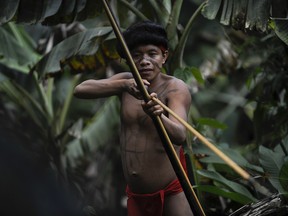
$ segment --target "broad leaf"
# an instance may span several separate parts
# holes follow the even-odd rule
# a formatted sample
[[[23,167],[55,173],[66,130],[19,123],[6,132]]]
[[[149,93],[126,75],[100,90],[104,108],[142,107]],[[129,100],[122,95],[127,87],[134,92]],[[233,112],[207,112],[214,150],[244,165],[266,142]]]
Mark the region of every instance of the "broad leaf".
[[[231,20],[233,8],[234,0],[226,0],[222,1],[223,3],[222,12],[220,20],[220,23],[225,25],[229,25],[231,24]]]
[[[236,29],[243,29],[241,30],[247,29],[261,31],[263,32],[267,30],[268,22],[270,17],[271,1],[269,0],[260,0],[262,1],[256,0],[208,0],[207,5],[204,9],[203,14],[206,18],[211,19],[215,19],[220,16],[220,23],[226,25],[230,25]]]
[[[64,91],[65,97],[62,101],[62,105],[57,116],[58,117],[57,120],[55,120],[57,123],[57,127],[58,133],[62,133],[64,129],[65,124],[68,113],[73,96],[74,89],[76,85],[79,80],[79,78],[80,77],[76,76],[66,80],[63,79],[62,82],[64,81],[66,89],[65,90],[62,88],[63,93]]]
[[[284,153],[276,152],[273,151],[263,146],[260,146],[259,148],[260,158],[260,162],[264,169],[267,173],[268,174],[268,178],[270,182],[278,191],[283,192],[284,190],[279,181],[279,176],[280,170],[282,167],[284,163]]]
[[[192,75],[191,70],[188,70],[190,69],[186,67],[184,68],[178,68],[174,71],[173,76],[177,77],[177,78],[182,80],[186,83],[188,83],[193,77],[193,73]]]
[[[6,76],[5,76],[1,73],[0,74],[0,83],[8,79],[7,78]],[[0,69],[0,71],[1,71],[1,70]]]
[[[288,21],[287,19],[283,20],[282,20],[278,19],[280,20],[275,20],[275,32],[280,39],[287,45],[288,45]]]
[[[270,13],[271,5],[271,1],[269,0],[260,0],[262,1],[254,0],[250,0],[249,2],[248,0],[246,20],[245,24],[245,28],[247,28],[251,30],[256,29],[254,30],[262,31],[262,32],[266,31],[268,23],[270,16],[269,11]]]
[[[1,0],[0,3],[0,9],[1,7],[0,14],[0,25],[9,21],[13,18],[16,13],[16,12],[18,9],[18,7],[20,0]]]
[[[246,196],[238,193],[229,191],[230,190],[220,188],[216,186],[208,185],[200,185],[195,187],[195,189],[197,189],[201,191],[206,192],[220,196],[227,198],[242,204],[244,205],[245,204],[252,202],[253,200]]]
[[[225,124],[220,122],[215,119],[209,118],[200,118],[196,120],[198,121],[197,122],[203,125],[205,125],[215,128],[221,129],[223,130],[227,128],[227,124],[226,126]]]
[[[84,154],[83,145],[87,147],[90,151],[94,151],[99,147],[108,142],[114,136],[118,133],[118,129],[120,124],[119,109],[119,101],[117,97],[110,97],[101,108],[90,121],[88,125],[84,129],[80,137],[80,139],[76,139],[67,144],[67,156],[72,166],[76,165],[76,161]]]
[[[283,165],[280,170],[279,175],[279,180],[281,184],[281,185],[286,192],[287,194],[288,190],[288,157],[286,157],[284,161],[285,161]]]
[[[42,23],[52,25],[63,23],[70,23],[74,21],[87,19],[99,15],[99,11],[103,8],[100,0],[40,0],[36,1],[32,0],[11,0],[13,1],[6,0],[2,0],[0,4],[1,9],[0,16],[0,25],[7,22],[14,21],[18,23],[24,23],[29,24]]]
[[[92,55],[96,53],[99,47],[100,41],[98,40],[106,36],[112,31],[111,27],[102,27],[88,30],[74,35],[63,41],[54,47],[51,52],[44,56],[39,62],[36,69],[40,76],[46,73],[56,72],[61,70],[60,62],[71,57],[75,55]]]
[[[204,16],[205,17],[209,19],[215,19],[219,11],[221,6],[222,0],[209,0],[203,9],[202,13]]]
[[[219,183],[220,183],[230,190],[238,193],[246,197],[252,201],[254,201],[257,199],[253,197],[253,196],[248,190],[248,189],[241,185],[232,181],[227,179],[220,174],[216,172],[205,170],[198,170],[197,173],[202,176],[209,178]]]
[[[183,80],[184,82],[188,83],[194,77],[195,80],[200,84],[204,84],[204,80],[201,73],[199,69],[195,67],[187,67],[183,68],[178,68],[174,71],[173,75],[178,78]]]
[[[11,68],[13,68],[23,72],[28,72],[30,67],[34,64],[35,64],[39,57],[26,39],[29,37],[25,32],[20,29],[21,27],[16,28],[13,24],[8,24],[10,25],[5,28],[0,26],[0,55],[2,58],[0,61],[3,64]],[[11,31],[6,30],[10,27],[14,29]],[[14,35],[12,33],[13,31]]]
[[[62,1],[56,0],[43,0],[39,1],[29,0],[21,0],[19,5],[18,10],[17,22],[32,24],[36,23],[41,22],[47,17],[55,14],[59,9],[60,5]]]
[[[35,123],[35,124],[39,126],[39,128],[45,131],[48,121],[47,119],[48,117],[44,110],[42,106],[37,100],[32,97],[32,95],[19,85],[12,81],[7,80],[0,83],[0,91],[1,91],[7,95],[11,101],[12,101],[18,106],[27,112],[28,114]]]
[[[194,77],[197,81],[199,84],[204,84],[205,81],[204,80],[202,76],[201,72],[198,68],[194,67],[192,67],[190,68],[192,73]]]
[[[260,167],[252,164],[247,161],[247,159],[242,156],[239,152],[239,151],[233,149],[228,146],[218,146],[216,147],[220,150],[237,164],[242,167],[249,169],[254,170],[260,173],[263,173],[263,169]],[[196,148],[194,148],[194,153],[199,154],[205,154],[208,156],[203,158],[199,161],[206,163],[222,164],[226,164],[221,158],[205,146],[200,146]]]
[[[232,19],[231,17],[231,22],[232,26],[236,29],[241,29],[243,25],[244,27],[245,25],[245,15],[247,12],[247,2],[250,0],[240,0],[242,1],[237,0],[239,1],[234,1],[233,10]]]

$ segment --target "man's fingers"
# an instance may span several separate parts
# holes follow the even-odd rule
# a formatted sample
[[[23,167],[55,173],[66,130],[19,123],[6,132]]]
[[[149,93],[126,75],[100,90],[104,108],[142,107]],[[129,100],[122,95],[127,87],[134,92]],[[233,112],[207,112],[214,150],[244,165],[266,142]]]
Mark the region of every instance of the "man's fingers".
[[[143,83],[148,86],[150,85],[150,82],[145,79],[143,79]]]
[[[157,94],[154,92],[150,94],[150,97],[154,97],[157,98]]]
[[[147,104],[144,100],[142,103],[142,106],[145,112],[149,115],[160,116],[164,111],[164,109],[155,101],[151,99],[147,102]],[[150,94],[150,96],[151,98],[153,97],[157,98],[157,94],[153,92],[153,93]]]
[[[163,112],[159,110],[155,111],[152,113],[157,116],[160,116]]]

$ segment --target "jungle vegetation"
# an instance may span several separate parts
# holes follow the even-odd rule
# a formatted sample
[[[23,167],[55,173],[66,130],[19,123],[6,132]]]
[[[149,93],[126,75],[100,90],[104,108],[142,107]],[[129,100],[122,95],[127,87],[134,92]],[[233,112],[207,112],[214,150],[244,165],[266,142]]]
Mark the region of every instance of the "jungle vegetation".
[[[12,0],[1,0],[0,20],[0,168],[1,178],[0,182],[2,206],[0,212],[10,215],[25,211],[33,215],[40,215],[44,212],[59,213],[70,215],[125,215],[125,183],[122,175],[119,151],[119,102],[116,97],[94,100],[81,100],[73,97],[73,89],[77,83],[89,78],[100,79],[121,71],[129,70],[124,61],[120,59],[115,49],[117,41],[103,8],[101,0]],[[189,115],[189,123],[272,193],[288,195],[288,103],[288,3],[284,0],[158,0],[110,0],[109,3],[122,30],[137,21],[149,19],[161,23],[168,31],[170,55],[164,71],[185,81],[190,89],[193,103]],[[190,178],[207,215],[228,215],[244,205],[261,200],[268,196],[257,191],[190,133],[185,148]]]

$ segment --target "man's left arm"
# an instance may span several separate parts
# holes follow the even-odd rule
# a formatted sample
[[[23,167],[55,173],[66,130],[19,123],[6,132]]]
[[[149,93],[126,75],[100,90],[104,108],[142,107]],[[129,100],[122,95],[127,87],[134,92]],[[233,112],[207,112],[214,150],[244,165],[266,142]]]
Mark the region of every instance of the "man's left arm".
[[[191,105],[191,96],[187,86],[183,81],[178,80],[170,91],[167,96],[168,97],[167,106],[175,113],[181,118],[186,121],[188,116],[189,109]],[[187,135],[185,126],[180,123],[177,119],[170,114],[168,112],[167,116],[162,114],[161,116],[160,116],[164,126],[172,142],[177,145],[181,145],[186,139],[186,135]]]
[[[147,114],[156,116],[160,116],[164,126],[172,142],[177,145],[181,145],[186,139],[186,128],[174,117],[168,113],[166,115],[162,114],[165,113],[162,107],[152,100],[147,103],[142,103],[143,108]],[[181,118],[186,121],[191,103],[191,96],[187,86],[182,80],[178,80],[173,83],[171,87],[167,93],[167,106],[175,113]],[[157,97],[157,94],[153,93],[149,96],[153,97]]]

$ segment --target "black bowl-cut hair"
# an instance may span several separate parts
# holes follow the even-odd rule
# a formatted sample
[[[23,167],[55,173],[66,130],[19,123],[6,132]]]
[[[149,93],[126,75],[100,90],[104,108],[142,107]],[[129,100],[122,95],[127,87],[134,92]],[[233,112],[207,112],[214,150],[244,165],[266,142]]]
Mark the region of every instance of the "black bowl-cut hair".
[[[161,49],[163,49],[167,50],[168,48],[168,43],[167,34],[165,30],[161,25],[151,21],[141,21],[130,26],[127,30],[123,32],[123,36],[127,45],[129,50],[131,51],[132,50],[138,46],[143,45],[153,45],[161,47]],[[126,58],[126,55],[124,50],[121,44],[117,43],[117,50],[119,54],[122,58]]]

